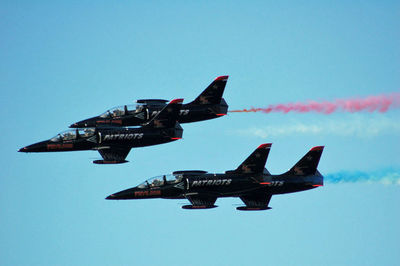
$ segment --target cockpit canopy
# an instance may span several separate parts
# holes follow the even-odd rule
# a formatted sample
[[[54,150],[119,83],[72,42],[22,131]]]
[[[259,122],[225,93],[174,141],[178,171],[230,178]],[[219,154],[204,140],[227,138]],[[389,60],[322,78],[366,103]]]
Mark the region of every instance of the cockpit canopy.
[[[141,112],[145,109],[146,104],[142,103],[138,103],[135,105],[127,105],[119,106],[112,108],[108,110],[104,113],[99,116],[102,118],[112,118],[126,115],[135,114]]]
[[[154,177],[149,179],[142,183],[138,185],[138,188],[148,188],[157,187],[169,184],[174,184],[178,183],[183,180],[183,175],[179,174],[169,174],[167,175],[163,175]]]
[[[80,137],[83,138],[87,138],[93,136],[95,133],[95,129],[93,128],[86,128],[82,129],[73,129],[62,132],[58,134],[54,137],[50,139],[50,141],[55,142],[78,139],[76,138]]]

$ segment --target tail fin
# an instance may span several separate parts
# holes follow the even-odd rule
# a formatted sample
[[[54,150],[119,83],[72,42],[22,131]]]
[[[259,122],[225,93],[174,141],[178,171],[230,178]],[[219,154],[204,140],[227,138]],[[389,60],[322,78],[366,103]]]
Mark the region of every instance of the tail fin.
[[[175,99],[171,101],[157,114],[150,121],[143,125],[145,127],[161,128],[165,128],[174,127],[177,121],[180,110],[182,105],[183,99]]]
[[[324,148],[324,146],[318,146],[314,147],[302,158],[286,173],[284,174],[299,175],[304,176],[309,175],[313,175],[317,173],[317,170],[318,164]]]
[[[269,154],[270,149],[272,144],[270,143],[266,143],[268,144],[262,144],[235,170],[231,171],[227,171],[226,173],[253,173],[255,174],[262,173],[266,170],[264,167]]]
[[[192,102],[189,104],[219,104],[221,101],[224,90],[229,76],[219,76]]]

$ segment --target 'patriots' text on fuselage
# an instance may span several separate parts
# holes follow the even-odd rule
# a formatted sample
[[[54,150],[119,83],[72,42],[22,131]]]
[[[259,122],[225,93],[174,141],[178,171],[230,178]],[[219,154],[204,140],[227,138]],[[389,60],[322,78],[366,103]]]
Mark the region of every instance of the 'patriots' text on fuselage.
[[[317,170],[318,163],[323,150],[323,146],[318,146],[313,148],[297,163],[286,173],[279,175],[271,175],[264,167],[267,158],[270,150],[271,144],[262,144],[235,170],[226,171],[224,174],[211,174],[204,171],[177,171],[170,175],[166,175],[155,177],[144,182],[136,187],[112,194],[106,198],[115,200],[122,199],[136,199],[155,198],[180,199],[187,198],[192,204],[183,206],[186,209],[203,209],[216,207],[214,204],[218,197],[239,197],[246,205],[236,209],[241,210],[264,210],[269,209],[268,205],[272,195],[296,192],[315,188],[323,185],[323,177]]]
[[[93,128],[73,129],[59,134],[51,139],[33,144],[25,147],[19,150],[21,152],[50,152],[67,151],[90,150],[98,150],[104,160],[95,160],[94,163],[101,164],[114,164],[127,162],[125,159],[132,147],[142,147],[170,142],[177,140],[182,138],[183,130],[176,120],[183,100],[177,99],[172,101],[167,105],[151,120],[140,127],[101,127]]]

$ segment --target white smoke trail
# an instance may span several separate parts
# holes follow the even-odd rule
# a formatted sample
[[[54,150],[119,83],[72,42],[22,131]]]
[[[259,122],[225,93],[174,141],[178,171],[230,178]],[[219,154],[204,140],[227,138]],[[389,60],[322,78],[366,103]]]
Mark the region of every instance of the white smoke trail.
[[[329,183],[379,183],[387,185],[400,185],[400,170],[390,169],[385,169],[376,171],[372,172],[352,171],[343,171],[326,175],[324,177],[324,182]]]
[[[280,137],[284,137],[294,135],[333,135],[347,137],[345,136],[366,137],[373,137],[385,134],[400,134],[400,123],[393,118],[379,116],[381,117],[369,117],[358,116],[347,119],[329,119],[331,118],[321,119],[314,123],[297,121],[289,124],[288,123],[280,125],[270,125],[262,127],[254,127],[236,131],[238,134],[263,138]]]

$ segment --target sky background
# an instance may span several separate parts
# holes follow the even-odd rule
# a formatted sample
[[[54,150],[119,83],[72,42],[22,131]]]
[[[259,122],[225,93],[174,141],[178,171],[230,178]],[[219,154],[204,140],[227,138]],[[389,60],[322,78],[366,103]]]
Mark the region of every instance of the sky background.
[[[400,3],[396,1],[239,1],[122,1],[115,3],[99,0],[95,6],[91,1],[0,1],[0,111],[1,136],[0,213],[0,265],[399,265],[400,186],[386,176],[398,175],[400,167],[399,145],[399,110],[390,110],[386,113],[282,114],[234,113],[218,119],[183,125],[185,137],[177,142],[132,150],[126,159],[131,162],[120,165],[94,165],[91,161],[101,157],[96,151],[32,154],[16,153],[19,148],[52,137],[75,122],[101,113],[110,107],[132,103],[140,98],[183,99],[190,102],[217,76],[230,75],[224,96],[231,109],[262,107],[274,104],[300,101],[360,97],[400,91]],[[106,195],[135,186],[150,177],[178,170],[197,169],[219,172],[236,168],[260,143],[273,143],[266,167],[273,175],[286,171],[313,146],[326,145],[318,170],[326,176],[357,172],[374,173],[377,182],[326,183],[324,187],[309,191],[271,197],[271,210],[260,212],[241,212],[234,209],[243,202],[236,198],[218,199],[216,209],[193,211],[180,209],[187,200],[169,200],[105,201]]]

